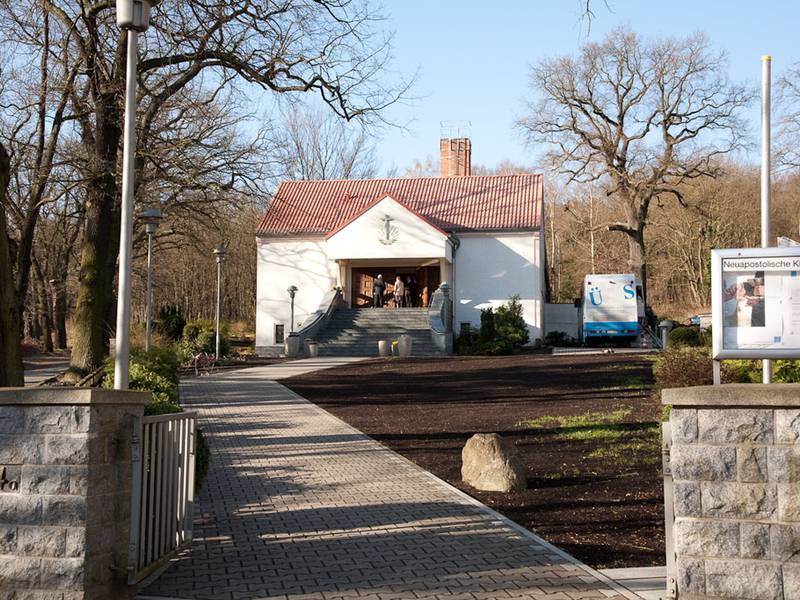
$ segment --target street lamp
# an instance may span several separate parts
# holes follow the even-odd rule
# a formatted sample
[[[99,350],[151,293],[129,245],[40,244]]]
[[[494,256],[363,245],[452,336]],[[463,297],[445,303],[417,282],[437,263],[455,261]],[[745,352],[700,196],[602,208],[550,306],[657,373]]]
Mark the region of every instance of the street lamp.
[[[157,208],[144,210],[140,215],[140,221],[145,224],[145,228],[147,236],[147,275],[146,298],[146,325],[145,352],[149,352],[151,348],[152,310],[152,243],[154,235],[162,218],[161,210]]]
[[[293,285],[286,289],[289,294],[291,310],[290,315],[290,334],[294,333],[294,313],[295,297],[296,293],[300,289],[296,286]]]
[[[221,265],[225,258],[226,250],[224,246],[221,245],[214,249],[213,253],[216,259],[217,267],[217,292],[216,315],[216,329],[215,352],[215,357],[218,361],[220,357],[220,327],[221,305]]]
[[[161,0],[117,0],[116,5],[117,23],[120,29],[127,31],[126,83],[123,155],[119,270],[114,387],[116,389],[127,389],[129,380],[130,336],[131,272],[134,202],[133,196],[135,171],[134,164],[136,140],[136,93],[138,34],[145,31],[149,25],[151,7],[157,5]]]

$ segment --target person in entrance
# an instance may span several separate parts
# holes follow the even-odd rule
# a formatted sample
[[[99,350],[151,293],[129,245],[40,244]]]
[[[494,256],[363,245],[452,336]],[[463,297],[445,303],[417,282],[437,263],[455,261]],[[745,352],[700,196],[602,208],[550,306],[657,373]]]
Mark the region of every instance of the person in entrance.
[[[405,294],[405,285],[400,275],[397,275],[394,284],[394,296],[395,308],[400,308],[404,306]]]
[[[413,276],[409,276],[406,280],[405,286],[404,299],[404,303],[406,307],[414,307],[416,303],[415,301],[416,293],[416,285]]]
[[[379,274],[373,283],[373,307],[382,308],[384,304],[384,295],[386,284],[381,274]]]

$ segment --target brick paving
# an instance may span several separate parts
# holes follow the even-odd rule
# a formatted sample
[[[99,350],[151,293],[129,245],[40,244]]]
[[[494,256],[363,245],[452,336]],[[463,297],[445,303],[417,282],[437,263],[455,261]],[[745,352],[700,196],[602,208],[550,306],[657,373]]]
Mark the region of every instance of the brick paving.
[[[185,403],[197,409],[212,452],[211,467],[197,504],[193,546],[142,592],[140,597],[221,600],[278,598],[286,600],[404,600],[429,599],[470,600],[504,598],[567,600],[598,598],[639,598],[525,531],[269,378],[275,375],[268,366],[188,381],[180,388]]]

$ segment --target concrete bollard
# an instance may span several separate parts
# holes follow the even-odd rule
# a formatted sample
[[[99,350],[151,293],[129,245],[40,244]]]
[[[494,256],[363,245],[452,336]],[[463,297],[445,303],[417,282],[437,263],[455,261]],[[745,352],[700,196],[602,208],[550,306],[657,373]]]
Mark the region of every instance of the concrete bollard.
[[[399,356],[402,358],[407,358],[411,356],[413,344],[413,340],[410,335],[405,334],[401,334],[398,339],[398,346]]]
[[[294,358],[300,355],[300,348],[301,340],[299,336],[295,334],[290,334],[285,340],[284,349],[285,357]]]

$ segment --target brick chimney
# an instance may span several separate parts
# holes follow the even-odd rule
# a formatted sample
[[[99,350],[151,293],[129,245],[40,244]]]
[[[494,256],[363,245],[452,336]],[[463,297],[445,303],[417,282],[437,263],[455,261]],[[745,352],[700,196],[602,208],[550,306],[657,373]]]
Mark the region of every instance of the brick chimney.
[[[471,142],[469,138],[449,138],[440,140],[440,177],[446,177],[471,176]]]

